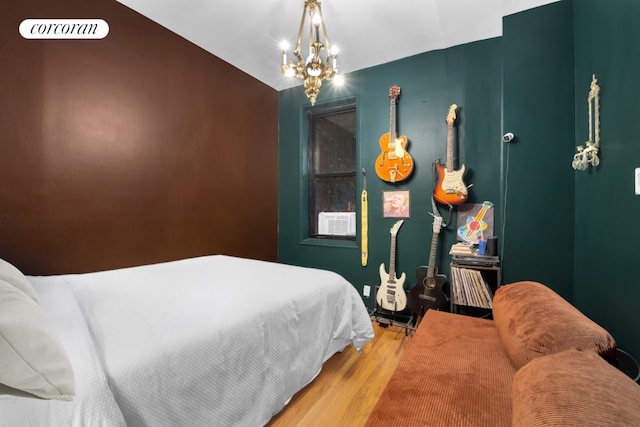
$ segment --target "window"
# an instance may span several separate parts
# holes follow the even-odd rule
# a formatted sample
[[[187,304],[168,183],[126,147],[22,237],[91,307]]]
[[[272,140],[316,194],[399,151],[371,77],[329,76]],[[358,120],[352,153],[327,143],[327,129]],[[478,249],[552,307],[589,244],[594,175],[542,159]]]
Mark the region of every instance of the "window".
[[[315,109],[308,112],[308,215],[308,232],[310,238],[326,238],[340,240],[355,240],[356,230],[356,114],[356,102],[352,100],[339,106]]]

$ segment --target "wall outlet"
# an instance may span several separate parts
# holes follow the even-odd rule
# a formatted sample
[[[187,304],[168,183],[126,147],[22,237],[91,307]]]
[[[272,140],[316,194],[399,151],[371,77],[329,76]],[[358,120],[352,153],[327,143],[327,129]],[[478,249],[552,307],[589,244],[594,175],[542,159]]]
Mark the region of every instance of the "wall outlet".
[[[640,167],[635,169],[635,193],[636,195],[640,195]]]
[[[370,292],[371,288],[369,285],[364,285],[363,290],[363,295],[364,297],[368,297],[370,296]]]

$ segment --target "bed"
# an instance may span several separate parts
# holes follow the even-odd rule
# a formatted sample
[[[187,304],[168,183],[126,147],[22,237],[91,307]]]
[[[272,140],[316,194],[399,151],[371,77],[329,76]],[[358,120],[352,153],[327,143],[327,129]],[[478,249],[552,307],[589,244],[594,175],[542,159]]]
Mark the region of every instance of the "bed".
[[[9,263],[0,260],[0,357],[9,362],[0,364],[0,426],[142,426],[263,426],[286,405],[293,395],[316,377],[326,359],[350,344],[359,350],[374,334],[367,310],[354,287],[338,274],[328,271],[220,255],[216,255],[93,273],[50,276],[25,276]]]

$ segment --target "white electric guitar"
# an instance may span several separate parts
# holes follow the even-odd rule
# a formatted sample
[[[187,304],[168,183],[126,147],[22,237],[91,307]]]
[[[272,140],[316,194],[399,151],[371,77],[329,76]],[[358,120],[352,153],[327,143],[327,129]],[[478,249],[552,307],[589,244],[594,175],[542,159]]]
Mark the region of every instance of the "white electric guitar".
[[[384,263],[380,264],[379,274],[380,272],[381,283],[376,296],[376,301],[383,309],[391,311],[401,311],[406,308],[407,300],[407,296],[403,287],[406,277],[404,271],[399,278],[396,278],[395,263],[396,240],[397,234],[404,220],[398,220],[390,230],[391,237],[390,258],[390,262],[389,273],[387,274],[384,267]]]

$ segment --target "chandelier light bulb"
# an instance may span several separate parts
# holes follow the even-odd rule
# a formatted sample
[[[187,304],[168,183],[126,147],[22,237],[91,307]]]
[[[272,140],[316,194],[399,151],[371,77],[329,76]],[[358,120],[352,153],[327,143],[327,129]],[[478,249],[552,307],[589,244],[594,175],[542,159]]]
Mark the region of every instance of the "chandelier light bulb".
[[[319,27],[322,21],[320,16],[317,12],[313,14],[312,19],[312,24],[317,28]]]
[[[329,54],[332,61],[331,65],[333,67],[331,68],[337,69],[337,55],[339,50],[337,46],[333,45],[330,47]]]

